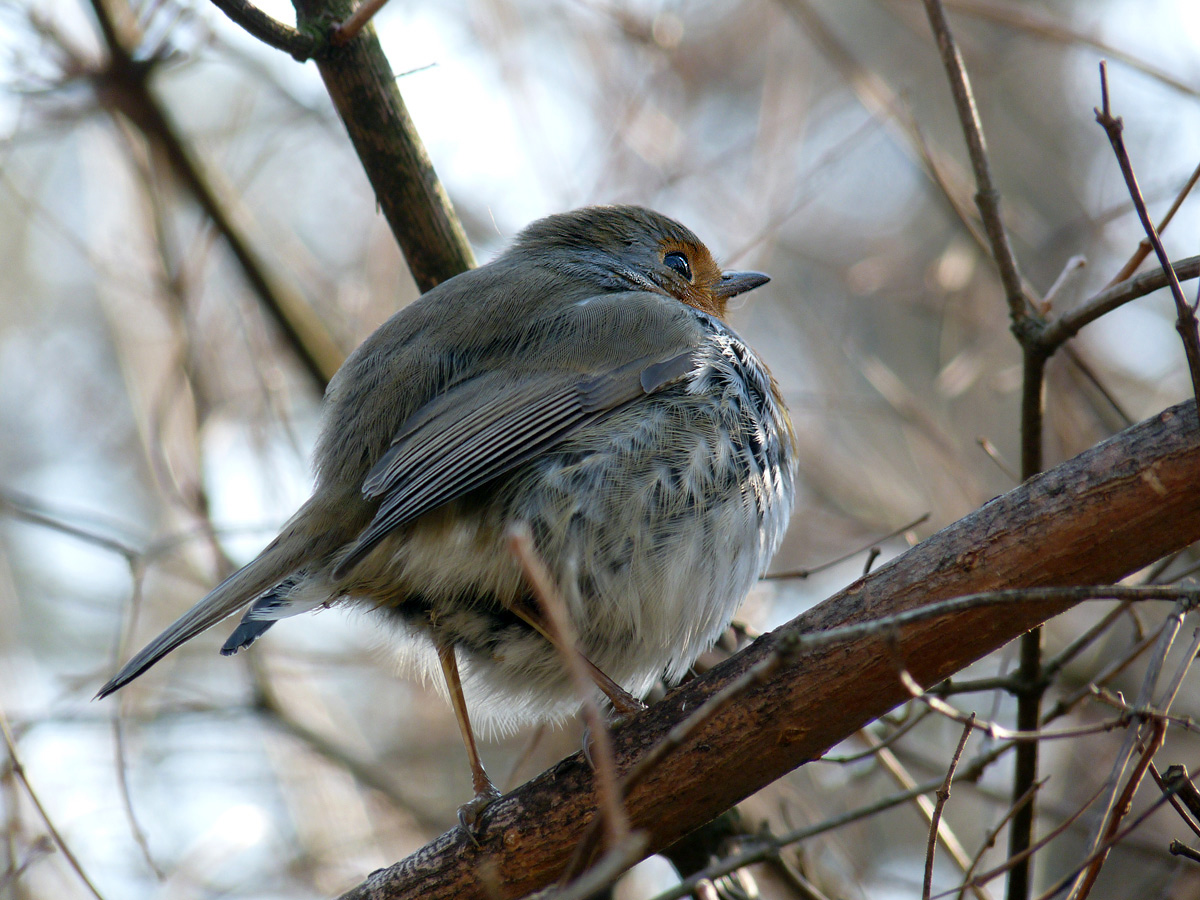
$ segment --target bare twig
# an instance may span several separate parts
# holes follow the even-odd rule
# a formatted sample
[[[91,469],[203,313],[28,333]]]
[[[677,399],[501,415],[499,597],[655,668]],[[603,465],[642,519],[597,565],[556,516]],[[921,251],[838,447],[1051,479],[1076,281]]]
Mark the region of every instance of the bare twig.
[[[1041,302],[1041,308],[1044,313],[1048,312],[1057,298],[1058,293],[1064,289],[1073,279],[1075,275],[1087,265],[1087,259],[1081,255],[1075,255],[1070,258],[1059,275],[1046,292]]]
[[[980,843],[980,848],[964,875],[964,881],[958,893],[958,900],[963,900],[968,889],[975,881],[974,873],[987,850],[994,846],[998,836],[1018,810],[1031,800],[1034,794],[1045,784],[1047,779],[1043,779],[1029,788],[1025,794],[1009,807],[1003,816],[987,833],[984,840]]]
[[[1014,328],[1020,330],[1032,312],[1026,299],[1018,266],[1000,212],[1000,195],[993,182],[982,125],[962,58],[946,19],[940,0],[924,0],[925,9],[944,65],[966,142],[976,182],[976,200],[1006,295]]]
[[[1100,67],[1102,106],[1095,110],[1096,120],[1103,128],[1111,144],[1139,219],[1153,248],[1168,282],[1177,310],[1176,328],[1183,343],[1191,377],[1194,395],[1200,398],[1200,337],[1195,310],[1184,297],[1181,286],[1157,231],[1150,217],[1127,151],[1123,141],[1123,120],[1111,114],[1106,64],[1101,60]]]
[[[212,0],[213,5],[252,36],[272,47],[286,52],[298,61],[302,62],[316,56],[323,44],[310,34],[304,33],[271,17],[246,0]]]
[[[1133,645],[1122,658],[1112,661],[1093,679],[1066,696],[1059,699],[1055,704],[1044,716],[1042,720],[1043,725],[1066,714],[1083,698],[1093,695],[1095,686],[1106,684],[1122,672],[1139,657],[1153,646],[1157,639],[1159,631],[1156,630]]]
[[[1075,866],[1075,868],[1040,896],[1038,900],[1050,900],[1061,896],[1066,887],[1092,865],[1094,861],[1106,855],[1112,848],[1123,841],[1168,802],[1166,797],[1160,797],[1144,811],[1136,817],[1123,829],[1115,833]]]
[[[889,632],[910,624],[983,607],[1007,604],[1081,602],[1103,600],[1148,601],[1153,600],[1182,602],[1188,610],[1200,605],[1200,587],[1153,585],[1131,586],[1111,585],[1062,588],[1036,588],[1003,590],[967,595],[938,602],[875,620],[806,633],[800,636],[801,653],[818,646],[873,636],[886,636]]]
[[[795,829],[780,835],[763,838],[745,845],[736,853],[715,862],[710,866],[681,881],[681,883],[655,896],[652,900],[678,900],[691,895],[702,881],[711,881],[744,867],[770,859],[786,847],[854,823],[910,802],[915,798],[936,791],[944,781],[939,778],[919,785],[813,825]]]
[[[1171,205],[1157,226],[1157,231],[1159,235],[1166,229],[1181,206],[1183,202],[1200,179],[1200,164],[1198,164],[1175,197]],[[1152,248],[1149,238],[1143,238],[1133,255],[1109,282],[1110,287],[1123,281],[1132,276],[1137,269],[1149,254]]]
[[[711,697],[690,715],[674,727],[629,769],[619,785],[620,796],[624,797],[647,777],[668,755],[683,745],[689,735],[733,702],[746,690],[756,684],[764,682],[789,658],[795,653],[798,640],[783,640],[774,652]],[[582,850],[594,839],[595,829],[593,824],[579,845]]]
[[[432,830],[445,826],[444,822],[429,812],[419,800],[405,792],[398,781],[392,778],[384,768],[361,758],[339,743],[296,719],[281,703],[260,665],[252,662],[250,666],[254,683],[253,711],[258,716],[285,734],[290,736],[330,763],[344,770],[361,785],[377,792],[397,808],[403,810],[423,827]]]
[[[1079,332],[1082,328],[1122,305],[1145,296],[1168,285],[1169,279],[1163,270],[1148,271],[1107,287],[1082,303],[1049,322],[1038,339],[1044,351],[1050,352]],[[1200,256],[1192,256],[1175,263],[1172,268],[1175,278],[1180,281],[1193,279],[1200,275]]]
[[[1194,862],[1200,863],[1200,852],[1188,846],[1177,840],[1172,840],[1168,848],[1169,852],[1173,855],[1182,856]]]
[[[1187,773],[1186,766],[1169,766],[1166,775],[1159,774],[1156,766],[1151,762],[1150,773],[1157,786],[1168,798],[1180,817],[1193,833],[1200,838],[1200,793],[1192,783]]]
[[[1105,785],[1109,792],[1109,799],[1096,823],[1090,843],[1093,853],[1089,858],[1098,864],[1079,868],[1081,875],[1075,878],[1067,900],[1077,900],[1089,890],[1107,853],[1099,853],[1100,847],[1111,846],[1109,840],[1114,833],[1113,820],[1123,817],[1122,796],[1118,794],[1125,770],[1137,747],[1143,741],[1140,735],[1143,722],[1138,727],[1130,729],[1117,753]],[[1152,702],[1163,664],[1182,623],[1186,608],[1180,603],[1166,619],[1158,638],[1134,705],[1138,707],[1148,707]],[[1157,735],[1161,725],[1156,721],[1151,725]],[[1149,761],[1146,757],[1144,765],[1138,764],[1141,775]]]
[[[974,713],[968,715],[926,691],[907,671],[901,669],[898,674],[901,682],[912,698],[926,704],[934,711],[950,719],[985,733],[992,739],[1024,743],[1069,739],[1110,731],[1127,726],[1132,719],[1157,718],[1150,711],[1139,708],[1124,710],[1117,719],[1098,722],[1072,728],[1056,729],[1012,730],[989,720],[979,720]]]
[[[423,292],[474,265],[474,256],[464,231],[401,96],[392,69],[373,29],[364,29],[356,39],[316,59],[318,70],[370,181],[378,203],[402,251],[418,288]],[[352,0],[293,0],[300,30],[327,28],[330,22],[348,20],[353,12]]]
[[[926,822],[932,827],[931,840],[940,841],[957,866],[965,872],[971,861],[956,834],[945,826],[937,827],[936,816],[938,812],[934,802],[924,795],[913,798],[913,803]],[[880,749],[878,753],[878,761],[900,787],[908,789],[915,787],[916,783],[907,769],[890,749]],[[984,889],[975,889],[978,900],[989,900],[990,894]],[[945,779],[938,789],[939,792],[946,788]],[[971,728],[967,727],[963,732],[969,735]],[[868,733],[865,738],[869,741],[873,740]]]
[[[644,857],[648,838],[644,832],[631,832],[626,834],[618,844],[612,846],[584,873],[565,887],[552,887],[530,896],[529,900],[587,900],[601,895],[604,890],[612,886],[619,877]]]
[[[38,813],[55,845],[63,855],[80,880],[96,900],[104,900],[104,898],[87,875],[78,859],[62,837],[26,776],[7,718],[0,709],[0,734],[7,749],[12,771],[23,787]]]
[[[629,823],[621,802],[622,794],[617,782],[613,752],[608,727],[594,699],[593,685],[584,658],[577,649],[577,639],[553,578],[538,555],[528,526],[523,523],[510,528],[508,534],[509,549],[519,562],[545,617],[545,621],[554,644],[581,700],[594,751],[592,759],[596,774],[597,788],[609,848],[616,848],[629,833]]]
[[[1102,789],[1096,791],[1082,804],[1078,810],[1053,829],[1016,855],[1010,854],[1006,860],[1000,865],[977,875],[957,888],[943,892],[930,899],[935,900],[956,893],[960,895],[968,889],[985,884],[989,881],[1016,868],[1073,826],[1075,823],[1101,794]],[[1025,803],[1028,804],[1028,798],[1023,798]]]
[[[813,575],[834,567],[854,557],[863,552],[869,552],[876,549],[878,545],[885,541],[893,539],[926,522],[930,517],[930,513],[925,513],[886,534],[876,538],[869,544],[850,551],[835,558],[811,567],[788,570],[765,575],[763,580],[796,579],[805,579]]]
[[[300,291],[281,272],[272,271],[250,241],[248,217],[237,205],[232,190],[220,190],[217,174],[204,166],[181,136],[172,118],[149,89],[148,68],[133,57],[140,40],[133,15],[116,15],[121,10],[116,0],[92,0],[92,7],[105,38],[109,58],[103,70],[94,75],[98,96],[108,98],[107,109],[131,123],[165,158],[173,176],[185,188],[220,233],[236,259],[248,283],[298,359],[322,391],[345,356]]]
[[[1086,31],[1073,28],[1055,18],[1025,4],[1017,5],[989,0],[949,0],[947,5],[957,12],[1014,28],[1034,38],[1062,45],[1074,50],[1083,47],[1092,48],[1190,97],[1200,96],[1197,88],[1144,58],[1098,38]]]
[[[925,9],[945,68],[976,179],[976,199],[1005,293],[1013,332],[1023,351],[1021,418],[1021,478],[1030,478],[1042,469],[1043,389],[1047,355],[1038,345],[1037,337],[1044,326],[1044,319],[1037,307],[1028,300],[1000,210],[1000,194],[993,183],[983,130],[962,58],[947,22],[940,0],[924,0]],[[1038,724],[1045,683],[1041,670],[1041,630],[1036,628],[1021,636],[1018,675],[1023,687],[1017,691],[1017,729],[1030,730]],[[1013,798],[1023,796],[1037,779],[1037,744],[1032,742],[1018,747],[1014,769]],[[1010,833],[1010,854],[1018,855],[1030,845],[1034,812],[1032,800],[1013,817]],[[1029,864],[1023,860],[1013,871],[1008,884],[1008,900],[1021,900],[1028,896]]]
[[[1165,738],[1166,730],[1165,723],[1160,720],[1154,722],[1151,738],[1140,755],[1138,764],[1133,771],[1112,811],[1103,839],[1107,845],[1118,830],[1121,821],[1130,809],[1134,795],[1145,775],[1155,753],[1160,749]],[[1107,854],[1097,854],[1092,860],[1078,886],[1071,894],[1077,900],[1086,900],[1099,875]]]
[[[910,715],[905,723],[885,738],[877,738],[866,729],[860,730],[857,735],[860,741],[866,745],[867,749],[857,753],[841,755],[826,755],[816,762],[839,765],[845,765],[875,756],[880,749],[889,747],[909,733],[933,712],[927,708],[917,709],[909,705]],[[886,718],[877,721],[886,721]]]
[[[954,773],[972,729],[974,716],[972,712],[970,721],[966,722],[948,768],[943,784],[936,793],[936,800],[930,826],[930,832],[927,844],[926,861],[922,896],[924,900],[930,900],[934,862],[940,820],[945,806],[950,796],[952,782]]]

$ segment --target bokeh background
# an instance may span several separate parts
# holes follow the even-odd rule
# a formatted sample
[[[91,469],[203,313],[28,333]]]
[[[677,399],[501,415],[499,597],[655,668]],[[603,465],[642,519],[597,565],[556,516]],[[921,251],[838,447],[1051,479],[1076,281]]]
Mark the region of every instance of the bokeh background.
[[[30,786],[79,864],[66,860],[5,754],[0,754],[1,897],[89,897],[81,869],[104,898],[326,897],[446,830],[471,786],[453,715],[431,689],[397,678],[386,633],[338,610],[283,622],[250,653],[223,660],[216,631],[185,646],[114,701],[89,699],[121,659],[262,546],[306,495],[320,398],[265,316],[222,240],[103,85],[105,50],[90,4],[76,0],[0,0],[0,701]],[[808,578],[768,581],[751,596],[741,617],[753,631],[774,627],[857,576],[875,543],[887,558],[1015,484],[1021,361],[991,262],[962,220],[975,214],[962,137],[921,5],[913,0],[562,0],[392,1],[375,20],[403,95],[481,261],[537,216],[589,203],[634,202],[657,208],[694,228],[725,264],[771,272],[772,284],[740,299],[730,319],[774,369],[800,435],[802,492],[777,570],[827,566]],[[1200,7],[1192,0],[947,0],[973,83],[1018,260],[1033,287],[1067,309],[1107,284],[1142,238],[1107,140],[1094,121],[1100,58],[1109,59],[1112,96],[1153,214],[1160,216],[1200,160]],[[301,292],[346,352],[417,293],[315,70],[255,42],[203,0],[107,1],[138,21],[153,90],[267,266]],[[1086,329],[1050,366],[1045,427],[1048,466],[1189,395],[1189,384],[1166,293],[1126,306]],[[908,805],[800,845],[785,863],[832,897],[919,897],[926,829],[917,811]],[[818,821],[899,789],[876,755],[809,765],[745,804],[747,818],[781,828]],[[1181,823],[1161,810],[1116,852],[1092,896],[1197,896],[1195,865],[1166,853]],[[1046,745],[1038,832],[1044,834],[1076,812],[1104,775],[1120,733]],[[493,776],[512,787],[579,747],[577,727],[497,736],[482,749]],[[972,786],[957,790],[945,816],[973,855],[1007,811],[1011,760],[1004,755]],[[1162,616],[1152,611],[1119,621],[1068,666],[1052,700],[1086,684]],[[942,774],[960,729],[930,716],[891,749],[918,781]],[[1047,886],[1080,857],[1086,816],[1038,855],[1038,883]],[[1164,238],[1175,258],[1199,252],[1197,204],[1186,201]],[[665,862],[652,860],[627,877],[619,896],[645,898],[673,883]],[[1053,654],[1106,610],[1090,607],[1055,620],[1046,638]],[[1008,697],[988,694],[959,699],[961,707],[1012,725]],[[765,896],[799,896],[778,870],[761,873]],[[974,666],[976,675],[1011,670],[1012,648]],[[1173,761],[1198,765],[1187,735],[1167,742]],[[1111,711],[1077,699],[1067,721],[1088,722]],[[942,854],[934,885],[954,887],[962,872]],[[1179,713],[1197,712],[1195,679],[1185,682]],[[1109,685],[1136,694],[1136,663]],[[866,748],[854,740],[835,751],[846,758]],[[1002,861],[1003,835],[982,866]],[[292,22],[285,2],[261,6]],[[973,737],[966,760],[990,749]],[[873,728],[885,738],[904,718]]]

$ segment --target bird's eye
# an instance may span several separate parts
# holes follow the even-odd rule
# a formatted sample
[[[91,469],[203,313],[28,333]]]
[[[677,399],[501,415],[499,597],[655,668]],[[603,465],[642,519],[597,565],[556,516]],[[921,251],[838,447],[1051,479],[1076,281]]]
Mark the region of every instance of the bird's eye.
[[[677,272],[689,281],[693,278],[689,262],[684,254],[680,252],[670,252],[665,255],[663,260],[664,264]]]

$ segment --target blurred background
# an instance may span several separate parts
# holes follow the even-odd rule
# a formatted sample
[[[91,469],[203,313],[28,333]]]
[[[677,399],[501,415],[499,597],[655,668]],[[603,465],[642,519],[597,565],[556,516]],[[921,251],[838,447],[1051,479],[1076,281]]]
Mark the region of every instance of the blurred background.
[[[397,676],[388,637],[369,622],[337,609],[284,621],[248,654],[220,658],[221,628],[186,645],[114,700],[90,702],[115,665],[260,548],[307,495],[320,396],[268,321],[228,248],[102,77],[107,53],[91,5],[79,0],[0,0],[0,703],[31,789],[78,864],[57,848],[6,754],[0,754],[1,897],[87,897],[129,898],[330,897],[449,828],[471,785],[453,714],[435,692]],[[1020,359],[992,262],[962,219],[976,214],[962,135],[921,4],[912,0],[563,0],[392,1],[375,20],[405,100],[481,262],[536,217],[588,203],[631,202],[654,207],[695,229],[724,264],[769,271],[772,284],[740,299],[730,320],[771,365],[791,409],[800,441],[802,490],[777,571],[827,566],[807,579],[769,580],[753,593],[740,618],[752,632],[777,626],[858,576],[875,544],[885,560],[1017,483]],[[1064,310],[1097,292],[1120,270],[1143,236],[1107,141],[1094,120],[1100,59],[1108,58],[1112,98],[1153,216],[1161,217],[1200,159],[1200,7],[1192,0],[946,0],[974,87],[1017,256],[1030,284]],[[108,1],[108,9],[135,19],[152,90],[267,269],[300,294],[346,352],[417,293],[314,67],[258,44],[203,0]],[[1170,298],[1163,292],[1124,307],[1088,328],[1049,365],[1045,457],[1048,467],[1190,394]],[[797,877],[831,897],[919,897],[927,826],[911,804],[799,844],[759,879],[764,896],[800,896]],[[900,790],[899,774],[877,754],[852,758],[916,718],[904,710],[745,803],[743,814],[778,831],[814,823]],[[1193,839],[1169,808],[1159,811],[1113,855],[1092,896],[1197,897],[1197,865],[1166,852],[1170,838]],[[1120,732],[1045,745],[1038,835],[1073,817],[1105,775]],[[1066,666],[1046,708],[1063,699],[1069,725],[1111,717],[1111,709],[1073,696],[1161,621],[1162,609],[1120,616]],[[981,870],[1001,863],[1007,838],[985,847],[1009,807],[1010,754],[955,793],[945,817]],[[580,746],[577,727],[494,736],[483,758],[502,787],[516,786]],[[928,716],[891,747],[895,765],[919,782],[943,775],[960,726]],[[1089,820],[1083,816],[1037,856],[1037,885],[1048,887],[1080,858]],[[1096,603],[1055,620],[1046,633],[1047,653],[1059,652],[1110,608]],[[1163,238],[1175,259],[1199,252],[1197,204],[1187,200]],[[647,898],[675,882],[667,863],[653,859],[628,875],[617,896]],[[1012,726],[1012,702],[1001,693],[958,697],[959,706]],[[1170,761],[1198,766],[1196,740],[1169,738]],[[959,885],[963,867],[939,855],[934,888]],[[973,667],[973,676],[1012,670],[1012,647]],[[1132,696],[1142,677],[1136,661],[1106,683]],[[1177,713],[1199,714],[1194,679],[1185,682]],[[260,6],[290,23],[291,7],[279,0]],[[964,761],[997,746],[974,736]]]

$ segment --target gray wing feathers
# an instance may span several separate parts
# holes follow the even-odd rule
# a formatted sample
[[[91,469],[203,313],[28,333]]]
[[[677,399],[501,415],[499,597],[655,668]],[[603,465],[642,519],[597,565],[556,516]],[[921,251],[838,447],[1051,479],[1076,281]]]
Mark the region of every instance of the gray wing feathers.
[[[512,385],[494,374],[465,382],[437,400],[435,408],[419,412],[414,425],[400,432],[394,445],[364,479],[363,492],[367,498],[383,498],[374,520],[333,572],[336,579],[345,575],[394,529],[516,467],[579,428],[685,374],[692,367],[690,350],[660,363],[650,359],[637,359],[602,375],[528,378]],[[647,380],[649,367],[656,370]],[[478,401],[489,398],[486,406]]]

